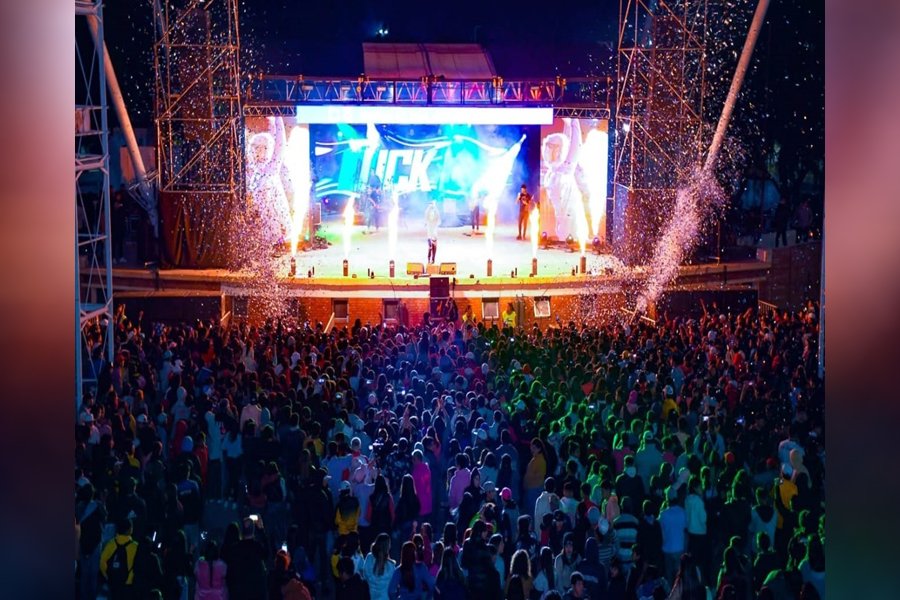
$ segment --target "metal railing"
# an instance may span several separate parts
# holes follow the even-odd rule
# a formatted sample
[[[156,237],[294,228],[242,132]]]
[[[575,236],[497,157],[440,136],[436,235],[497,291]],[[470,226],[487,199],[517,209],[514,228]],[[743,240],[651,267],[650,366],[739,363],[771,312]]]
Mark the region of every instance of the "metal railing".
[[[777,314],[779,310],[778,306],[758,299],[758,312],[760,317],[764,316],[768,316],[773,314]]]
[[[246,98],[247,103],[288,103],[292,104],[313,103],[338,103],[398,105],[540,105],[560,103],[609,106],[614,83],[611,77],[585,77],[568,79],[560,77],[550,80],[504,80],[501,76],[488,79],[457,80],[423,77],[419,79],[371,79],[365,76],[355,78],[327,77],[281,76],[260,74],[251,81]]]

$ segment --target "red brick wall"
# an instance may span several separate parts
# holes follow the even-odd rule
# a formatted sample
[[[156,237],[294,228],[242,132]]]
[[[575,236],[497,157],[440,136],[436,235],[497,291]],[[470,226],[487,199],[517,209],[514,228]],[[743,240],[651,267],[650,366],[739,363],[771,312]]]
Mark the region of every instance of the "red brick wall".
[[[599,324],[624,305],[625,297],[623,293],[610,293],[589,298],[585,296],[550,296],[551,317],[538,319],[534,315],[534,299],[530,297],[523,298],[520,319],[524,326],[529,327],[537,322],[540,328],[556,324],[556,316],[564,324],[573,321],[580,324],[587,320]],[[383,298],[348,298],[348,323],[352,323],[358,318],[363,324],[380,322],[383,306]],[[303,297],[294,299],[297,318],[304,320],[327,322],[332,314],[332,298],[315,298]],[[429,298],[404,298],[409,314],[409,323],[414,326],[421,323],[423,314],[429,310]],[[252,297],[248,304],[249,322],[259,324],[266,319],[266,303]],[[481,298],[458,297],[456,301],[461,315],[470,304],[477,320],[482,320],[483,310]],[[499,300],[501,314],[509,302],[517,303],[514,295],[500,295]],[[230,299],[225,305],[230,308]]]

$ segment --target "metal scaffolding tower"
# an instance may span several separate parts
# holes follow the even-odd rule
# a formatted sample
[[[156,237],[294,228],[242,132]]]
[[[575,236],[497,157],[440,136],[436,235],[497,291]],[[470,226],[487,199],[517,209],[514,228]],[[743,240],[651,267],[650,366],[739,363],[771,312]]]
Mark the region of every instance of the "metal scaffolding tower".
[[[155,84],[155,105],[160,193],[228,194],[240,199],[243,186],[243,138],[240,84],[238,6],[237,0],[151,0],[154,13],[155,31],[154,54]]]
[[[615,205],[614,211],[624,227],[617,237],[627,239],[632,262],[643,262],[647,257],[646,246],[667,216],[666,203],[673,201],[677,187],[691,169],[698,166],[703,157],[705,132],[703,118],[707,89],[706,58],[708,0],[620,0],[617,61],[616,128],[614,150],[614,203],[627,203],[628,209]]]
[[[114,351],[114,337],[110,204],[106,74],[104,68],[102,0],[75,0],[76,49],[75,130],[75,195],[76,220],[75,241],[75,304],[76,370],[75,404],[76,411],[85,391],[97,385],[103,363],[111,362]],[[88,31],[88,19],[96,19],[100,43],[96,44]],[[105,328],[100,326],[104,318],[107,322]]]

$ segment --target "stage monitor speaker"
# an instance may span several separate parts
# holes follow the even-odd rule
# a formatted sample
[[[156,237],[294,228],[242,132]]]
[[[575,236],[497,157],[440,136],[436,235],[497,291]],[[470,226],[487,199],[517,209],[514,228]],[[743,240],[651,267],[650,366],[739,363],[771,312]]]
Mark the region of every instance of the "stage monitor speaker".
[[[439,273],[442,275],[457,275],[457,265],[455,262],[451,263],[444,263],[440,263]]]
[[[383,299],[383,315],[385,320],[397,321],[399,318],[399,301],[395,299]]]
[[[349,303],[347,299],[332,299],[332,311],[335,319],[341,319],[345,320],[349,318]]]
[[[483,319],[492,319],[494,320],[499,319],[500,315],[499,306],[499,298],[489,299],[485,298],[482,302],[483,315]]]
[[[450,296],[450,282],[448,277],[432,277],[430,280],[430,298],[446,298]]]
[[[407,275],[421,275],[425,273],[425,265],[420,262],[407,262]]]

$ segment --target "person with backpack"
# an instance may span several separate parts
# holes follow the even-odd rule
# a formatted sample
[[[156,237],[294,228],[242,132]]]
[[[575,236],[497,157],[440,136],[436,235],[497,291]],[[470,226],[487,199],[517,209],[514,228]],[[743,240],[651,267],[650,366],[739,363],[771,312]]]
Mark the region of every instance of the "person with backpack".
[[[111,600],[130,599],[134,596],[134,567],[138,544],[132,537],[133,526],[131,520],[126,518],[116,523],[116,536],[105,545],[100,557],[100,572],[106,580],[109,590],[108,598]]]

